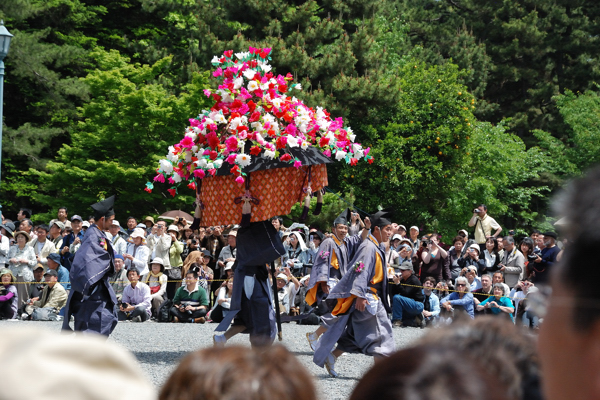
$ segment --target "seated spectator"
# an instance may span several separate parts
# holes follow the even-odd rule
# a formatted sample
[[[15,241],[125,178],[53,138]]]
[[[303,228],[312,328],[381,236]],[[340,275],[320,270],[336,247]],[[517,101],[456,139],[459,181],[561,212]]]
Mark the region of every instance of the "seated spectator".
[[[28,294],[28,300],[35,297],[40,298],[45,285],[44,274],[45,270],[42,264],[37,264],[33,272],[34,278],[33,283],[29,285]]]
[[[151,297],[151,312],[154,317],[156,317],[159,309],[165,298],[168,277],[164,273],[163,259],[155,258],[151,263],[151,268],[150,272],[142,277],[142,282],[149,286]]]
[[[492,286],[493,284],[492,280],[492,276],[488,274],[485,274],[480,277],[482,287],[478,289],[472,291],[474,298],[474,305],[477,306],[482,302],[486,300],[491,296],[493,296],[493,290]],[[475,315],[483,315],[492,313],[488,310],[490,309],[479,310],[476,308]]]
[[[233,286],[233,277],[229,277],[225,283],[218,291],[214,306],[210,314],[210,319],[214,322],[221,322],[226,316],[230,309]]]
[[[13,319],[17,318],[18,300],[17,290],[15,286],[16,278],[9,269],[5,268],[0,270],[0,320],[5,319]]]
[[[224,270],[225,274],[226,274],[224,278],[227,279],[232,278],[234,274],[234,272],[232,268],[234,264],[234,262],[228,262],[225,267]]]
[[[484,310],[486,308],[490,310],[493,315],[509,316],[511,321],[515,322],[512,314],[514,311],[514,307],[511,300],[504,296],[504,288],[501,283],[495,283],[493,286],[493,292],[494,296],[491,296],[487,299],[483,301],[477,306],[477,310],[480,311]]]
[[[16,244],[11,247],[8,254],[9,268],[18,281],[16,282],[31,282],[33,278],[33,269],[36,264],[36,259],[32,248],[27,245],[31,238],[27,232],[20,231],[15,233]],[[27,283],[20,283],[17,285],[17,289],[19,300],[19,307],[26,303],[29,284]]]
[[[515,302],[515,320],[517,324],[522,323],[523,328],[530,328],[534,330],[539,330],[539,316],[531,311],[530,310],[528,305],[529,301],[526,297],[538,291],[538,289],[533,282],[531,282],[526,280],[518,282],[516,286],[510,291],[510,298]]]
[[[499,271],[493,274],[492,279],[492,283],[494,284],[498,283],[502,284],[503,288],[504,288],[504,292],[503,296],[508,296],[510,289],[504,282],[504,278],[503,274]]]
[[[278,290],[276,296],[278,298],[279,306],[279,310],[280,314],[284,315],[288,315],[290,311],[290,307],[289,296],[288,292],[286,290],[286,286],[288,282],[288,279],[286,275],[281,273],[276,276],[277,284],[277,288]],[[275,303],[273,303],[273,307],[275,307]]]
[[[466,252],[466,256],[459,259],[458,264],[462,269],[461,271],[471,266],[475,267],[476,276],[486,271],[486,264],[485,259],[480,259],[480,250],[479,245],[473,244],[468,247]]]
[[[463,316],[467,316],[472,319],[474,318],[473,294],[471,292],[471,287],[466,277],[457,277],[456,284],[456,292],[451,293],[440,301],[441,309],[445,311],[443,316],[451,320],[456,320]]]
[[[477,267],[473,266],[468,266],[470,267],[463,268],[463,270],[461,270],[461,276],[462,276],[466,277],[470,287],[471,291],[481,288],[481,282],[479,277],[478,276]]]
[[[118,301],[121,301],[124,289],[129,284],[129,280],[127,278],[127,271],[124,267],[124,259],[122,255],[116,254],[114,260],[115,274],[111,277],[110,283],[114,291]]]
[[[159,400],[203,399],[208,400],[224,399],[237,400],[316,400],[317,396],[312,376],[293,354],[281,346],[262,347],[258,349],[238,346],[201,349],[186,356],[169,378],[160,391]]]
[[[69,271],[63,266],[60,264],[61,256],[57,253],[53,253],[48,256],[47,261],[49,271],[50,270],[55,270],[58,275],[58,282],[63,286],[65,290],[69,291],[71,288]]]
[[[462,252],[464,244],[464,240],[462,236],[456,236],[453,240],[453,248],[448,251],[449,267],[451,275],[451,280],[455,281],[458,276],[459,276],[462,269],[458,262],[461,257],[465,257],[467,254]]]
[[[428,277],[423,284],[424,287],[423,292],[424,298],[423,303],[424,305],[422,314],[423,314],[425,325],[433,324],[439,316],[441,310],[440,307],[440,302],[438,297],[433,291],[434,286],[435,288],[436,283],[435,279],[431,277]]]
[[[451,288],[449,286],[448,281],[441,281],[436,284],[434,292],[439,299],[441,299],[449,295],[450,294],[450,290]],[[452,290],[454,286],[452,284]]]
[[[400,276],[394,274],[393,279],[394,284],[399,285],[399,293],[393,297],[392,314],[392,322],[394,327],[413,326],[415,321],[417,326],[424,327],[424,319],[422,313],[424,306],[424,295],[421,287],[421,282],[414,274],[412,263],[406,261],[399,266]]]
[[[289,242],[283,245],[286,252],[284,256],[284,264],[289,267],[295,275],[301,274],[303,269],[304,264],[309,264],[310,260],[310,255],[302,237],[300,232],[291,232],[289,236]]]
[[[57,317],[62,308],[66,305],[68,295],[65,289],[58,281],[58,273],[54,270],[50,269],[45,272],[44,277],[46,284],[39,299],[34,298],[29,300],[25,308],[25,312],[20,316],[24,320],[28,320],[33,318],[33,320],[56,320]],[[40,315],[36,313],[41,312]]]
[[[200,268],[192,266],[185,276],[186,284],[177,289],[173,302],[174,306],[170,309],[173,316],[173,322],[184,322],[205,323],[205,319],[208,309],[209,302],[207,293],[205,289],[201,287],[198,283],[199,272]]]
[[[135,267],[128,270],[127,274],[130,284],[124,288],[118,315],[119,322],[120,321],[130,320],[134,322],[145,322],[150,316],[151,311],[150,290],[146,284],[139,282],[140,276],[139,272]]]
[[[150,253],[150,249],[145,244],[145,237],[144,239],[145,232],[141,229],[134,229],[130,236],[130,242],[127,247],[126,251],[123,255],[125,262],[125,266],[127,270],[134,268],[138,270],[143,276],[148,272],[148,266],[147,266]]]

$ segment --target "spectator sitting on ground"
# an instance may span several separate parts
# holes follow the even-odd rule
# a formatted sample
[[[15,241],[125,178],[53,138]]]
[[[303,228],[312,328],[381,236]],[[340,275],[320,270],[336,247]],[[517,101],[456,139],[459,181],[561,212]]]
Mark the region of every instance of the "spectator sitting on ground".
[[[125,266],[128,270],[134,268],[144,274],[148,273],[148,266],[147,266],[150,249],[145,244],[144,231],[141,229],[137,229],[132,232],[129,239],[131,242],[128,244],[127,249],[123,257],[125,261]]]
[[[117,254],[122,255],[126,253],[128,244],[126,240],[119,234],[121,229],[120,224],[117,220],[113,220],[111,226],[109,226],[109,231],[112,238],[110,239],[115,255]]]
[[[224,278],[227,279],[232,278],[234,274],[234,272],[232,268],[234,264],[234,262],[228,262],[225,267],[224,270],[225,274],[226,274]]]
[[[0,320],[5,319],[13,319],[17,318],[18,298],[17,290],[15,286],[16,278],[8,268],[4,268],[0,270],[0,292]]]
[[[461,316],[467,315],[469,318],[474,319],[474,314],[473,295],[467,278],[461,276],[456,279],[456,292],[451,293],[440,301],[441,309],[445,311],[442,316],[444,316],[452,320],[457,320]]]
[[[472,291],[474,298],[474,305],[476,306],[490,297],[490,295],[493,295],[492,280],[492,276],[488,274],[485,274],[480,277],[482,287],[478,289]],[[481,315],[490,314],[489,309],[480,310],[476,308],[476,314]]]
[[[39,299],[29,299],[24,312],[20,317],[24,320],[29,320],[36,309],[44,309],[50,315],[50,319],[54,318],[54,321],[61,310],[66,305],[68,294],[64,288],[58,281],[58,273],[54,270],[50,269],[44,273],[44,277],[46,284]],[[40,320],[48,320],[48,316],[40,318]],[[34,315],[34,320],[38,320]]]
[[[458,260],[458,265],[462,268],[462,272],[466,268],[470,266],[474,266],[476,270],[476,275],[486,272],[486,264],[485,259],[481,259],[480,254],[480,249],[477,244],[473,244],[468,247],[466,252],[466,256],[462,257]]]
[[[424,289],[423,290],[424,299],[423,302],[424,305],[422,314],[423,314],[425,325],[433,324],[437,319],[441,311],[439,299],[435,293],[433,293],[433,289],[437,283],[433,277],[428,277],[423,284]]]
[[[70,279],[70,275],[68,270],[60,264],[60,255],[57,253],[53,253],[48,256],[48,270],[56,270],[58,277],[58,281],[64,288],[68,292],[71,288]]]
[[[508,296],[510,291],[510,288],[504,282],[504,278],[502,273],[498,271],[493,274],[492,279],[492,284],[500,283],[503,287],[504,288],[504,292],[503,296]]]
[[[46,269],[47,266],[47,259],[48,255],[57,251],[57,250],[52,241],[47,238],[49,231],[49,227],[46,225],[41,225],[36,229],[37,235],[37,239],[32,240],[28,244],[34,251],[36,258],[36,262],[43,264]]]
[[[538,288],[531,282],[526,280],[524,281],[519,281],[515,287],[510,291],[510,298],[515,302],[515,311],[514,315],[516,323],[517,324],[521,323],[524,328],[530,328],[535,330],[539,330],[539,316],[530,310],[528,305],[529,303],[528,296],[538,291]]]
[[[27,299],[28,284],[23,282],[31,282],[33,278],[33,269],[36,264],[36,259],[32,248],[26,245],[30,240],[30,235],[26,232],[20,231],[15,233],[16,244],[11,247],[8,254],[9,268],[19,283],[17,286],[17,290],[19,298],[19,307],[23,305]]]
[[[504,296],[504,287],[499,283],[495,283],[493,286],[493,292],[494,296],[491,296],[487,299],[483,301],[477,306],[477,310],[480,311],[484,310],[486,308],[490,310],[493,315],[501,316],[506,317],[507,314],[510,318],[510,320],[514,322],[512,313],[514,312],[514,307],[511,300]]]
[[[127,278],[127,271],[124,267],[124,259],[122,255],[115,254],[114,263],[115,272],[110,281],[110,283],[115,293],[117,300],[120,301],[122,300],[122,295],[125,287],[130,284]]]
[[[393,274],[393,283],[400,286],[398,290],[399,294],[393,296],[392,315],[392,322],[394,327],[413,326],[415,322],[418,327],[424,327],[424,320],[422,312],[424,307],[424,295],[421,287],[421,282],[414,274],[412,263],[406,261],[399,266],[400,276]]]
[[[480,288],[481,288],[481,283],[480,279],[477,275],[477,267],[473,266],[468,266],[470,267],[464,268],[461,271],[461,276],[466,277],[470,287],[471,292]]]
[[[173,306],[171,309],[171,315],[173,315],[173,322],[185,322],[204,323],[208,308],[209,302],[206,290],[198,284],[198,274],[200,268],[192,266],[185,276],[186,284],[177,289],[176,293],[173,299]]]
[[[290,310],[289,294],[286,290],[286,286],[288,282],[287,276],[283,273],[279,273],[276,278],[277,282],[276,281],[278,291],[277,292],[277,296],[279,304],[279,308],[280,314],[284,315],[288,315]],[[275,307],[275,303],[273,303],[273,307]]]
[[[164,273],[164,269],[163,260],[159,258],[155,258],[151,263],[151,268],[150,272],[142,277],[142,282],[149,286],[151,297],[152,316],[156,317],[161,305],[165,299],[168,278]]]
[[[233,285],[233,277],[230,277],[225,281],[223,286],[218,290],[216,299],[213,307],[210,313],[209,318],[214,322],[220,323],[230,310],[232,293]]]
[[[312,376],[298,360],[296,356],[281,346],[276,345],[257,349],[239,346],[206,348],[192,353],[185,357],[163,386],[158,400],[200,399],[209,400],[225,399],[235,400],[316,400],[317,396]],[[231,374],[235,374],[234,380]]]
[[[136,268],[132,268],[127,271],[127,276],[130,282],[124,289],[118,314],[119,321],[130,320],[134,322],[145,322],[150,316],[151,309],[150,290],[146,284],[139,282],[140,276],[139,272]]]
[[[35,297],[39,298],[40,297],[45,286],[44,273],[45,272],[44,268],[41,264],[37,264],[33,272],[34,278],[33,283],[29,285],[28,294],[28,300]],[[24,305],[22,311],[17,315],[20,315],[24,310]]]
[[[448,282],[449,281],[441,281],[436,284],[434,292],[440,300],[450,294],[450,288]]]
[[[11,221],[4,224],[0,224],[0,269],[8,267],[8,254],[10,250],[11,244],[11,239],[13,239],[14,225]]]

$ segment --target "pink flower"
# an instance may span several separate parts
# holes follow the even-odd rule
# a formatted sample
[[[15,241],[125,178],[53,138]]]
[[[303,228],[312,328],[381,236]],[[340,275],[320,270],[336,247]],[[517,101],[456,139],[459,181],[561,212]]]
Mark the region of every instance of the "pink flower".
[[[370,150],[370,147],[369,147],[364,150],[364,154],[365,156],[369,154]]]
[[[159,174],[155,176],[153,180],[159,182],[164,183],[165,181],[164,176],[161,174]]]
[[[180,141],[180,145],[183,147],[190,149],[194,146],[194,142],[192,138],[188,136],[186,136]]]
[[[246,139],[248,135],[247,136],[247,131],[245,130],[243,130],[238,133],[238,137],[243,140],[245,140]]]
[[[199,127],[201,125],[200,121],[196,120],[198,119],[190,118],[189,121],[191,126],[194,127]]]
[[[244,183],[244,178],[242,176],[238,176],[235,180],[239,185],[240,183],[240,185]]]
[[[213,76],[216,77],[218,77],[222,75],[223,74],[223,70],[219,67],[213,72]]]
[[[229,155],[226,160],[229,164],[234,164],[236,159],[236,154],[233,153]]]
[[[196,169],[193,174],[194,174],[195,177],[202,179],[205,175],[205,174],[204,170],[200,169]]]
[[[175,182],[172,177],[170,177],[169,176],[168,181],[170,184],[175,184]]]
[[[296,168],[300,168],[302,165],[301,161],[300,161],[296,159],[294,162],[293,166]]]
[[[210,97],[211,93],[210,89],[206,89],[203,91],[206,96],[209,97]]]
[[[331,151],[329,150],[325,150],[323,153],[325,156],[330,157],[331,157]]]
[[[238,142],[236,137],[232,136],[230,136],[225,142],[226,146],[228,151],[232,152],[237,150],[238,146]]]

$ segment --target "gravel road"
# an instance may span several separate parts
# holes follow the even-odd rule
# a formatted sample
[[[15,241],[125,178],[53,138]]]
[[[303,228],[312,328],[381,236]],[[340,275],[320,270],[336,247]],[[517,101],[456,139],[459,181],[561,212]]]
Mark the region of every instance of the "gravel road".
[[[157,323],[148,321],[143,323],[120,322],[109,340],[122,346],[134,354],[151,382],[158,388],[162,385],[177,365],[180,359],[189,352],[202,348],[212,346],[212,335],[216,324],[191,324]],[[294,323],[283,324],[283,345],[296,355],[303,365],[314,375],[320,400],[347,399],[356,383],[373,364],[372,358],[361,355],[349,354],[342,356],[336,364],[336,369],[341,378],[330,378],[325,369],[317,367],[312,361],[312,354],[305,337],[306,333],[315,330],[317,326],[298,325]],[[394,338],[398,349],[406,346],[427,331],[416,328],[394,328]],[[0,321],[0,330],[5,327],[32,326],[55,331],[60,331],[61,322],[28,322],[24,321],[14,322]],[[248,335],[236,335],[229,343],[249,346]]]

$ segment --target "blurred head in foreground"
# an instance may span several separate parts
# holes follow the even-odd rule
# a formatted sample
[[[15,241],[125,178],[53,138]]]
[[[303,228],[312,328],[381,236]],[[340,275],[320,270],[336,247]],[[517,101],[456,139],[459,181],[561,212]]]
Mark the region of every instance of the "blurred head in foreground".
[[[159,396],[160,400],[271,400],[313,400],[317,399],[312,377],[292,353],[281,346],[275,346],[254,350],[248,347],[238,346],[231,346],[224,348],[208,348],[197,351],[185,357],[164,385]]]
[[[562,194],[554,202],[556,215],[563,218],[564,223],[560,227],[564,245],[564,253],[559,263],[553,265],[551,275],[551,288],[540,289],[541,298],[538,314],[545,319],[540,327],[539,342],[540,357],[544,376],[544,388],[548,400],[576,399],[600,399],[600,290],[597,285],[600,274],[600,260],[594,255],[600,244],[600,168],[596,167],[588,172],[585,176],[572,182]]]
[[[380,399],[417,400],[468,400],[473,399],[518,400],[522,399],[533,400],[541,399],[539,388],[539,376],[533,340],[523,334],[511,322],[490,317],[482,317],[463,324],[455,324],[439,329],[430,331],[413,347],[402,350],[374,366],[359,383],[351,396],[351,400],[360,400],[374,398]]]
[[[65,335],[40,329],[19,327],[2,329],[2,341],[0,341],[0,357],[6,367],[2,370],[2,381],[11,384],[6,388],[0,398],[5,399],[34,400],[99,400],[156,399],[156,391],[146,379],[135,359],[129,352],[114,344],[106,341],[105,337],[98,335]],[[32,368],[37,372],[32,376]]]

